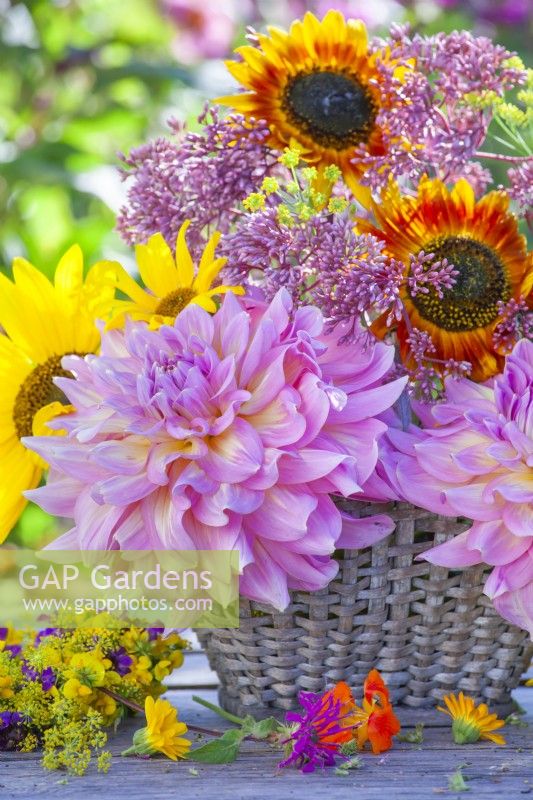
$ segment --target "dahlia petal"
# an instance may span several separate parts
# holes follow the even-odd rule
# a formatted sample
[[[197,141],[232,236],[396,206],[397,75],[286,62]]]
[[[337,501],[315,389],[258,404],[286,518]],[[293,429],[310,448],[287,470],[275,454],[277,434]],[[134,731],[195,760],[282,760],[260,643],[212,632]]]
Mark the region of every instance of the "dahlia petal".
[[[53,483],[31,490],[24,492],[24,496],[41,507],[45,511],[49,514],[61,517],[72,517],[74,511],[76,500],[84,486],[83,482],[63,475],[60,475],[53,480]]]
[[[348,549],[358,549],[371,546],[392,533],[395,528],[395,524],[393,520],[386,515],[376,515],[368,517],[355,518],[347,514],[342,514],[342,531],[337,543],[337,547]]]
[[[483,521],[493,520],[498,518],[500,512],[498,506],[484,495],[485,485],[481,483],[472,483],[464,486],[449,488],[445,490],[445,496],[450,506],[458,513],[473,519]]]
[[[508,474],[498,477],[490,483],[490,491],[499,493],[503,498],[511,503],[533,503],[533,472],[528,474],[524,471],[513,471]]]
[[[523,587],[533,580],[533,548],[530,547],[525,553],[510,563],[496,567],[494,572],[497,577],[498,589],[491,594],[492,582],[487,581],[484,591],[492,597],[498,596],[505,591],[514,591]]]
[[[469,531],[465,531],[451,539],[428,550],[421,554],[418,558],[426,560],[436,565],[451,568],[466,567],[481,563],[482,559],[481,553],[469,546]]]
[[[248,514],[258,509],[263,501],[263,493],[245,488],[239,485],[224,483],[219,486],[215,493],[202,495],[194,505],[193,510],[195,517],[202,523],[216,527],[226,525],[228,521],[227,511],[231,510],[240,514]]]
[[[185,528],[183,521],[184,515],[189,504],[186,497],[180,496],[179,501],[164,488],[159,488],[141,502],[141,512],[147,535],[148,541],[153,542],[155,547],[159,549],[189,550],[202,549],[203,543],[194,540]]]
[[[533,535],[533,506],[529,503],[515,503],[504,506],[502,517],[505,524],[514,535],[518,537],[527,537]]]
[[[150,444],[149,440],[143,437],[130,436],[123,440],[106,441],[96,445],[92,451],[92,457],[95,462],[111,472],[118,472],[128,475],[138,474],[145,466],[149,452]]]
[[[101,468],[89,460],[85,449],[62,437],[53,436],[49,437],[35,437],[23,437],[21,441],[26,447],[42,456],[48,463],[59,471],[82,481],[91,482],[101,477]]]
[[[191,336],[196,335],[199,339],[208,344],[212,343],[214,335],[214,325],[212,317],[209,313],[196,304],[188,304],[176,318],[174,325],[174,330],[184,344],[188,343]]]
[[[332,554],[337,546],[337,541],[341,531],[341,515],[329,496],[323,495],[318,498],[318,504],[316,508],[310,515],[307,521],[307,528],[305,536],[294,541],[287,540],[283,542],[283,547],[287,550],[305,555],[313,555],[322,556]]]
[[[463,470],[472,475],[477,475],[490,473],[494,468],[498,466],[498,462],[490,456],[489,449],[486,443],[466,447],[464,450],[450,454],[451,459]],[[446,479],[450,479],[448,473]]]
[[[247,420],[260,435],[264,445],[271,447],[284,446],[290,445],[299,440],[306,430],[306,418],[299,413],[300,397],[299,393],[291,387],[285,387],[279,393],[276,398],[258,413],[248,416]]]
[[[311,513],[316,509],[318,502],[317,497],[307,492],[301,487],[286,487],[279,485],[267,490],[264,495],[264,500],[260,509],[247,516],[246,521],[246,530],[254,533],[264,539],[273,539],[277,541],[296,539],[305,536],[307,529],[307,521]],[[268,527],[264,522],[268,518]]]
[[[110,549],[113,542],[113,532],[117,523],[124,514],[124,509],[116,506],[108,506],[96,503],[86,489],[79,495],[76,505],[75,513],[76,525],[76,534],[80,550],[105,550]]]
[[[284,484],[297,484],[310,482],[329,474],[345,461],[355,461],[352,457],[348,456],[343,453],[309,448],[303,448],[298,451],[283,453],[278,463],[280,482]]]
[[[254,562],[247,565],[244,569],[240,581],[240,588],[243,595],[253,600],[271,605],[278,610],[286,609],[290,601],[287,583],[287,572],[272,559],[259,540],[257,540],[254,549]]]
[[[112,506],[125,506],[140,500],[150,494],[153,490],[153,485],[149,480],[146,474],[143,473],[138,475],[117,475],[95,483],[91,494],[96,503],[103,504],[108,504]]]
[[[517,590],[503,593],[493,600],[494,607],[500,615],[513,624],[527,631],[533,641],[533,579],[525,586]]]
[[[416,505],[423,502],[423,507],[435,513],[450,516],[455,516],[457,512],[447,500],[447,494],[443,489],[446,484],[425,472],[414,458],[403,456],[398,463],[396,473],[399,485],[404,499]]]
[[[338,419],[344,423],[351,423],[358,422],[367,418],[373,417],[391,407],[403,391],[407,381],[407,377],[403,377],[389,383],[371,389],[360,391],[354,396],[350,396],[346,405],[342,412],[331,411],[330,419],[333,423]]]
[[[271,558],[278,563],[288,576],[288,586],[292,589],[298,589],[311,592],[324,588],[338,573],[339,565],[336,560],[326,557],[306,556],[289,550],[272,542],[265,540],[264,545]]]
[[[323,427],[328,417],[331,407],[329,399],[325,392],[320,386],[320,378],[312,373],[305,373],[296,386],[301,398],[301,402],[299,408],[299,413],[306,419],[306,428],[300,439],[293,443],[300,448],[304,448],[311,444]]]
[[[259,436],[252,426],[242,419],[237,418],[231,428],[211,440],[207,454],[201,460],[200,464],[207,474],[217,480],[232,482],[244,481],[259,471],[263,462],[264,454],[263,446]]]
[[[523,554],[533,542],[533,533],[529,536],[514,536],[499,519],[495,521],[475,523],[468,533],[468,547],[479,551],[482,560],[489,564],[496,565],[504,565],[514,560]]]

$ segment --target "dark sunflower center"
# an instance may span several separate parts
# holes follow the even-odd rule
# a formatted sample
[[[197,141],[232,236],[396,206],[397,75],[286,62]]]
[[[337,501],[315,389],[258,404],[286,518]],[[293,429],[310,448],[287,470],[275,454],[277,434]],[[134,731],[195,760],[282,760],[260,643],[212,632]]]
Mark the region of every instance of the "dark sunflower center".
[[[52,356],[45,362],[36,366],[22,384],[16,397],[13,409],[13,420],[18,437],[31,436],[33,432],[33,420],[36,413],[49,404],[56,401],[64,405],[68,405],[69,401],[58,387],[53,382],[53,377],[73,377],[71,372],[64,370],[61,365],[62,356]]]
[[[164,316],[175,317],[185,308],[196,295],[196,294],[192,289],[186,288],[181,288],[172,292],[162,299],[156,308],[154,313]]]
[[[292,123],[323,147],[331,147],[338,150],[347,148],[368,140],[373,127],[376,115],[376,106],[367,88],[353,76],[330,71],[317,71],[298,75],[290,80],[285,89],[283,97],[283,108]]]
[[[453,286],[445,292],[441,300],[431,288],[428,294],[418,294],[411,300],[423,318],[448,331],[456,332],[467,331],[486,326],[493,322],[498,316],[498,301],[507,301],[510,297],[510,289],[504,264],[496,252],[483,243],[467,237],[457,236],[448,236],[434,240],[423,247],[424,251],[434,253],[436,260],[447,259],[458,272]]]

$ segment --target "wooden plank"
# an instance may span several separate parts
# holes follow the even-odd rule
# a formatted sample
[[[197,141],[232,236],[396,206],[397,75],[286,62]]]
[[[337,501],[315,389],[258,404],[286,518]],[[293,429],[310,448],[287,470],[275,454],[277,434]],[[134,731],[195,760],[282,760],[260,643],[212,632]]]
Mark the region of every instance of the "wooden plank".
[[[428,800],[441,794],[453,800],[462,796],[447,791],[448,778],[460,764],[465,765],[463,773],[471,789],[467,796],[478,800],[517,800],[533,793],[531,728],[510,727],[505,731],[509,745],[500,748],[484,743],[461,747],[452,745],[449,727],[442,727],[443,715],[433,716],[434,722],[429,724],[431,714],[425,713],[427,723],[422,746],[398,742],[390,752],[381,756],[363,753],[363,767],[345,777],[337,777],[332,770],[305,777],[295,770],[278,771],[276,767],[280,755],[270,747],[248,742],[244,744],[242,753],[236,764],[217,766],[180,762],[176,764],[162,759],[142,760],[133,758],[121,759],[119,754],[130,742],[133,731],[141,724],[139,720],[129,720],[111,740],[111,750],[116,756],[108,776],[98,775],[93,767],[83,778],[66,778],[61,773],[44,773],[37,754],[2,754],[0,758],[0,798],[72,800],[91,800],[105,794],[112,800],[159,800],[178,797],[197,800],[260,800],[273,796],[291,800],[333,797],[338,800]],[[228,725],[212,712],[192,702],[190,691],[174,690],[168,695],[180,710],[180,717],[190,723],[223,730]],[[517,700],[528,709],[528,720],[533,724],[533,689],[522,689],[517,692]],[[202,696],[216,703],[216,691],[201,691]],[[404,720],[406,713],[400,710],[400,717]]]

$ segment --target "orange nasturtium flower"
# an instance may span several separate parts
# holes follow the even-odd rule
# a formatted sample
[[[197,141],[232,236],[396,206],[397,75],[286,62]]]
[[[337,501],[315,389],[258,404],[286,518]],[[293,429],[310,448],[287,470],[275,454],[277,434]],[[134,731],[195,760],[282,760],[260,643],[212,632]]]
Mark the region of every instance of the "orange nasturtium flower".
[[[359,726],[354,729],[354,734],[359,748],[363,749],[366,743],[370,743],[373,753],[378,754],[389,750],[392,746],[392,739],[400,730],[400,723],[394,712],[390,702],[388,690],[379,672],[374,669],[369,672],[364,684],[364,694],[362,708],[355,706],[352,718],[352,724]]]

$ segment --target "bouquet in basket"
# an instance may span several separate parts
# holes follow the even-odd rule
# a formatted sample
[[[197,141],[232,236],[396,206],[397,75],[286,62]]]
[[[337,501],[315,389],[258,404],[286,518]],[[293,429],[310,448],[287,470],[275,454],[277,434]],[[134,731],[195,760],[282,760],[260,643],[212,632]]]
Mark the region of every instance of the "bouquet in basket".
[[[51,546],[57,549],[237,550],[240,555],[240,594],[283,610],[293,590],[314,591],[325,587],[337,574],[336,550],[365,548],[390,535],[395,525],[385,511],[358,519],[341,510],[337,498],[391,503],[404,500],[442,515],[467,518],[467,531],[423,553],[434,564],[460,568],[484,562],[493,567],[484,588],[501,616],[533,632],[533,258],[524,235],[531,219],[533,76],[516,55],[487,39],[464,32],[423,36],[395,26],[386,39],[370,39],[363,23],[330,10],[321,20],[309,12],[285,31],[254,32],[226,66],[236,81],[235,93],[214,99],[194,132],[171,120],[169,136],[144,144],[122,159],[129,200],[117,219],[121,235],[135,247],[138,276],[114,261],[100,261],[85,272],[81,250],[73,246],[60,260],[52,283],[22,257],[14,260],[12,278],[0,274],[1,472],[0,534],[5,540],[28,500],[73,523]]]

